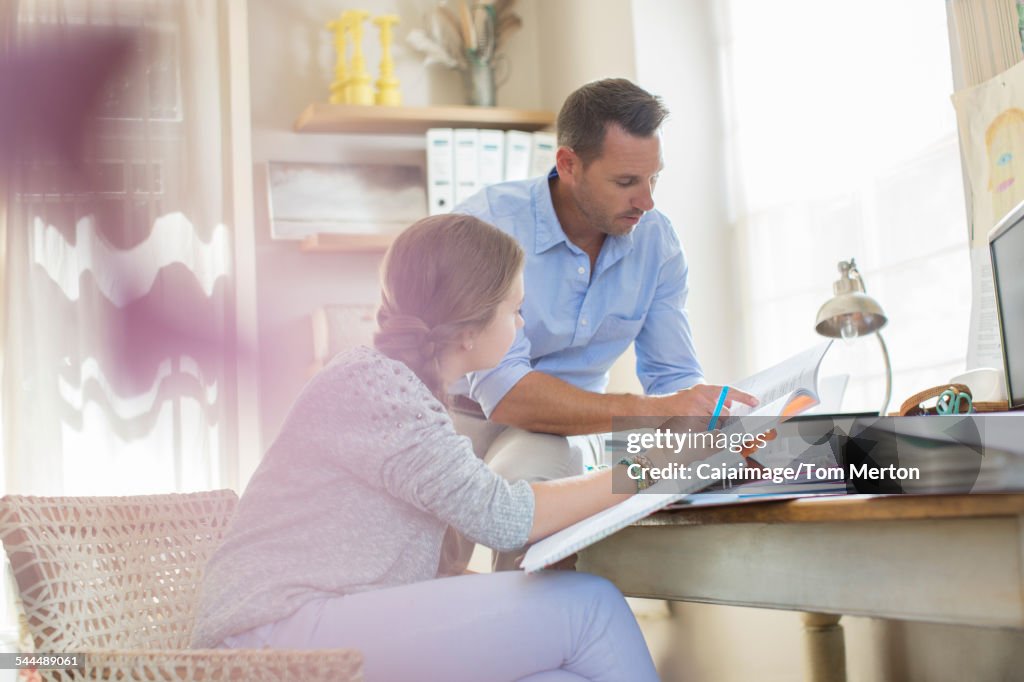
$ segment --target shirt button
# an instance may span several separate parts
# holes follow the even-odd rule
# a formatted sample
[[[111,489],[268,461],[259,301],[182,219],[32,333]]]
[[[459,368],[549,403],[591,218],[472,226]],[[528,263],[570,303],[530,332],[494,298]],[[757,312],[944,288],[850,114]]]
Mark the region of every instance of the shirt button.
[[[587,326],[588,322],[586,318],[582,318],[581,321],[581,325],[583,326]]]
[[[586,272],[585,268],[581,266],[581,267],[578,268],[578,274],[582,275]]]

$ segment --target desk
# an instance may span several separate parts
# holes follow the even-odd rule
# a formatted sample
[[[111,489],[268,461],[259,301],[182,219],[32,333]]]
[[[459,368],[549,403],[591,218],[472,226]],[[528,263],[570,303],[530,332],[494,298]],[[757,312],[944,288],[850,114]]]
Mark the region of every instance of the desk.
[[[810,679],[845,680],[845,654],[839,617],[843,614],[989,627],[1024,628],[1024,494],[851,496],[803,499],[659,512],[580,552],[577,569],[609,578],[628,596],[804,611]]]

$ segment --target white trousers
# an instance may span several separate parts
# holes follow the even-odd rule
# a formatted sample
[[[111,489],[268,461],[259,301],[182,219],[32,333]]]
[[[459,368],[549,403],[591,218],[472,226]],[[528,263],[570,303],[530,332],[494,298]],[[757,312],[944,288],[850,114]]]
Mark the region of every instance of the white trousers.
[[[618,589],[604,578],[565,571],[550,571],[532,575],[516,572],[457,576],[310,602],[290,617],[226,639],[222,645],[232,648],[355,648],[363,653],[366,682],[406,682],[414,680],[456,682],[500,682],[518,680],[533,682],[657,682],[657,674],[636,620]]]

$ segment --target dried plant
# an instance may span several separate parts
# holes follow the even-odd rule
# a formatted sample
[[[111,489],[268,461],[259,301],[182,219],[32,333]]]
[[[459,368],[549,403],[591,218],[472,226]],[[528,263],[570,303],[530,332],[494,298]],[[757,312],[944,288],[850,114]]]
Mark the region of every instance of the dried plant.
[[[407,40],[411,47],[424,55],[424,65],[439,64],[452,69],[465,70],[474,64],[490,64],[507,44],[508,37],[522,26],[522,19],[512,10],[516,0],[497,0],[483,1],[469,5],[463,0],[455,7],[443,0],[427,14],[426,29],[415,29],[408,34]]]

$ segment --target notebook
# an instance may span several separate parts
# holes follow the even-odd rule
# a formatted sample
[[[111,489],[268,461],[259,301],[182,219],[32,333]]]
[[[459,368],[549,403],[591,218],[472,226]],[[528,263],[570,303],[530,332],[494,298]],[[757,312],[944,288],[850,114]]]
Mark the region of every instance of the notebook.
[[[532,545],[522,561],[522,568],[528,573],[536,572],[589,546],[619,530],[643,518],[708,486],[711,482],[695,478],[688,480],[663,480],[653,485],[642,494],[637,494],[616,505],[572,525]],[[729,468],[742,466],[743,459],[741,455],[724,450],[705,460],[715,465],[724,465]]]

